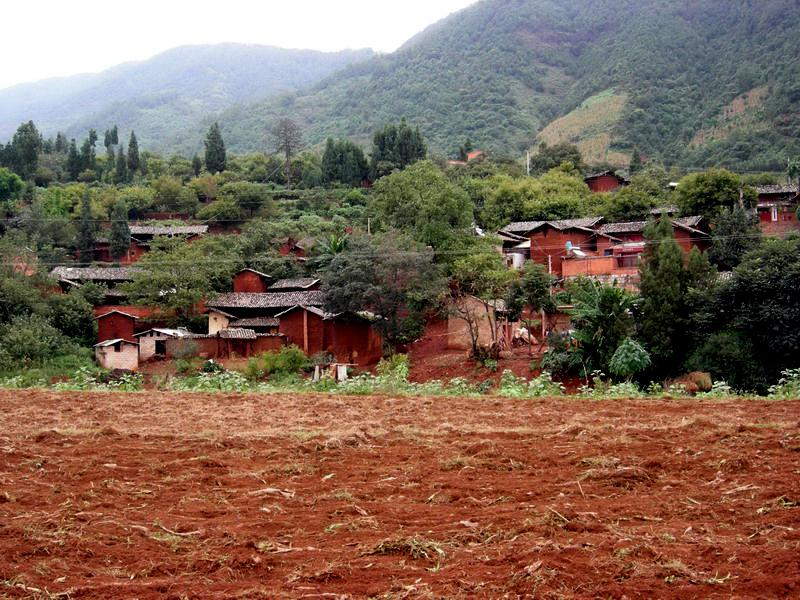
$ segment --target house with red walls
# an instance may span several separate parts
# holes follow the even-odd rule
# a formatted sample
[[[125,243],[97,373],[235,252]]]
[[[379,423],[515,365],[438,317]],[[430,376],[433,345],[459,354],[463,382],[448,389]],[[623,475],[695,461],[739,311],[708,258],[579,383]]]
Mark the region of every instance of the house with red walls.
[[[768,236],[780,236],[795,231],[800,231],[800,219],[798,219],[798,210],[800,210],[800,194],[798,194],[798,187],[789,185],[785,186],[774,185],[770,186],[762,186],[757,188],[758,197],[757,210],[759,225],[763,233]]]
[[[615,171],[609,170],[585,175],[584,180],[590,190],[594,193],[613,192],[630,183],[627,179],[619,175]]]
[[[73,288],[78,288],[87,283],[92,283],[104,286],[108,290],[103,305],[114,305],[124,303],[125,295],[119,286],[124,283],[133,281],[134,277],[141,270],[135,267],[56,267],[50,273],[50,277],[56,280],[62,293],[67,293]]]
[[[250,268],[246,268],[238,272],[233,279],[233,291],[236,293],[265,293],[273,282],[273,278],[269,275]]]
[[[124,265],[132,264],[138,261],[144,254],[148,252],[154,240],[158,238],[168,238],[181,237],[186,239],[188,244],[207,234],[209,229],[208,225],[142,225],[133,224],[129,226],[131,239],[128,251],[122,258],[114,259],[111,255],[109,238],[100,236],[95,245],[94,252],[94,260],[100,262],[117,262]]]

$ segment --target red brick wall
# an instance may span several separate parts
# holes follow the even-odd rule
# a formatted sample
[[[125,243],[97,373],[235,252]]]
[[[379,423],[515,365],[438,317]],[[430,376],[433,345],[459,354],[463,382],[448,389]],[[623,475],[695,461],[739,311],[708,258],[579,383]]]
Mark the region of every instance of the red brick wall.
[[[280,350],[286,343],[286,337],[276,337],[258,337],[255,341],[253,347],[254,353],[259,354],[264,352]]]
[[[324,350],[324,324],[321,317],[302,309],[296,309],[280,317],[279,333],[286,336],[286,343],[296,345],[310,356]]]
[[[552,266],[552,273],[560,276],[562,259],[567,254],[566,245],[568,241],[587,252],[594,252],[589,243],[593,237],[591,233],[574,230],[561,231],[545,226],[530,235],[531,243],[531,260],[548,267],[548,254],[551,258]]]
[[[366,366],[377,363],[383,357],[383,347],[381,337],[369,323],[361,319],[340,318],[333,321],[325,321],[325,349],[333,354],[338,362]]]
[[[762,231],[765,235],[773,236],[800,230],[800,221],[798,221],[796,213],[796,207],[778,207],[777,221],[772,220],[771,208],[767,206],[766,210],[759,210],[759,224]]]
[[[619,180],[614,175],[605,175],[587,180],[586,182],[590,190],[595,193],[610,192],[614,191],[621,187]]]
[[[114,339],[123,339],[134,342],[138,341],[134,338],[135,328],[135,319],[131,317],[117,313],[112,313],[105,316],[98,318],[98,342],[101,342]]]
[[[262,277],[250,271],[243,271],[235,276],[233,280],[233,291],[237,293],[263,293],[267,292],[268,285]]]

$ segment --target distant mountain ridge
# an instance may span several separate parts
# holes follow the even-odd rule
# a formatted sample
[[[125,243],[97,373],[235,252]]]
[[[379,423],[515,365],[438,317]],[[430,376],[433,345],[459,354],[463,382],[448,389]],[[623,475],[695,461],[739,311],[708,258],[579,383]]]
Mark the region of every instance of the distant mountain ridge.
[[[644,156],[674,164],[696,166],[719,164],[743,169],[780,168],[786,154],[800,154],[800,50],[794,32],[800,31],[800,14],[795,0],[670,0],[483,0],[425,29],[393,54],[379,56],[343,69],[306,92],[234,107],[217,116],[232,148],[243,151],[264,150],[264,132],[278,117],[291,116],[303,126],[307,142],[316,145],[330,135],[343,135],[365,143],[380,124],[405,118],[420,126],[434,152],[452,156],[468,136],[476,147],[515,157],[545,141],[577,142],[593,161],[624,165],[637,147]],[[742,94],[758,99],[740,119],[729,116]]]
[[[0,139],[8,139],[22,121],[33,120],[47,136],[63,130],[71,137],[83,137],[91,126],[102,131],[116,123],[123,132],[134,129],[144,147],[164,149],[187,130],[192,130],[202,118],[238,103],[259,100],[272,95],[294,91],[313,84],[349,64],[370,58],[374,53],[370,50],[350,50],[334,53],[305,50],[289,50],[259,45],[220,44],[180,47],[167,51],[147,60],[122,64],[97,74],[86,74],[20,85],[0,91]]]

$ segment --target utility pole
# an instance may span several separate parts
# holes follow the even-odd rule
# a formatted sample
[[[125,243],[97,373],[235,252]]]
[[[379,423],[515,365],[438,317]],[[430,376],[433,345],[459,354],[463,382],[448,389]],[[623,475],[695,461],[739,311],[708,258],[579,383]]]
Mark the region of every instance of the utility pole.
[[[527,176],[530,176],[531,172],[531,163],[530,152],[528,149],[526,152],[526,164]]]

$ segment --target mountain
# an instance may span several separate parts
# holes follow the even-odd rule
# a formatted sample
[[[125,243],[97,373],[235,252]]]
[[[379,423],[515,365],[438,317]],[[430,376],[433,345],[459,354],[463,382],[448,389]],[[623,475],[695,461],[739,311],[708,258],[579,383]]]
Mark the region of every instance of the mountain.
[[[783,168],[786,154],[800,154],[800,51],[795,32],[800,31],[800,13],[794,0],[483,0],[426,29],[394,53],[350,65],[307,90],[233,107],[212,118],[220,121],[227,144],[238,151],[262,150],[270,144],[265,133],[278,118],[288,116],[300,122],[307,144],[316,145],[331,135],[347,136],[365,144],[379,125],[404,118],[420,127],[434,152],[452,155],[468,136],[476,147],[515,157],[543,142],[577,142],[589,160],[624,166],[635,148],[645,157],[683,166],[721,165],[742,169]],[[191,134],[194,140],[211,119],[207,118]]]
[[[90,127],[103,131],[117,123],[123,133],[134,129],[142,146],[149,149],[166,149],[206,116],[234,105],[296,90],[317,82],[347,65],[370,58],[374,54],[370,49],[329,53],[304,50],[290,50],[258,45],[222,44],[216,45],[178,47],[141,62],[127,63],[97,74],[47,80],[0,90],[0,139],[8,139],[22,121],[33,120],[44,134],[52,135],[57,131],[65,131],[69,137],[84,138]]]

